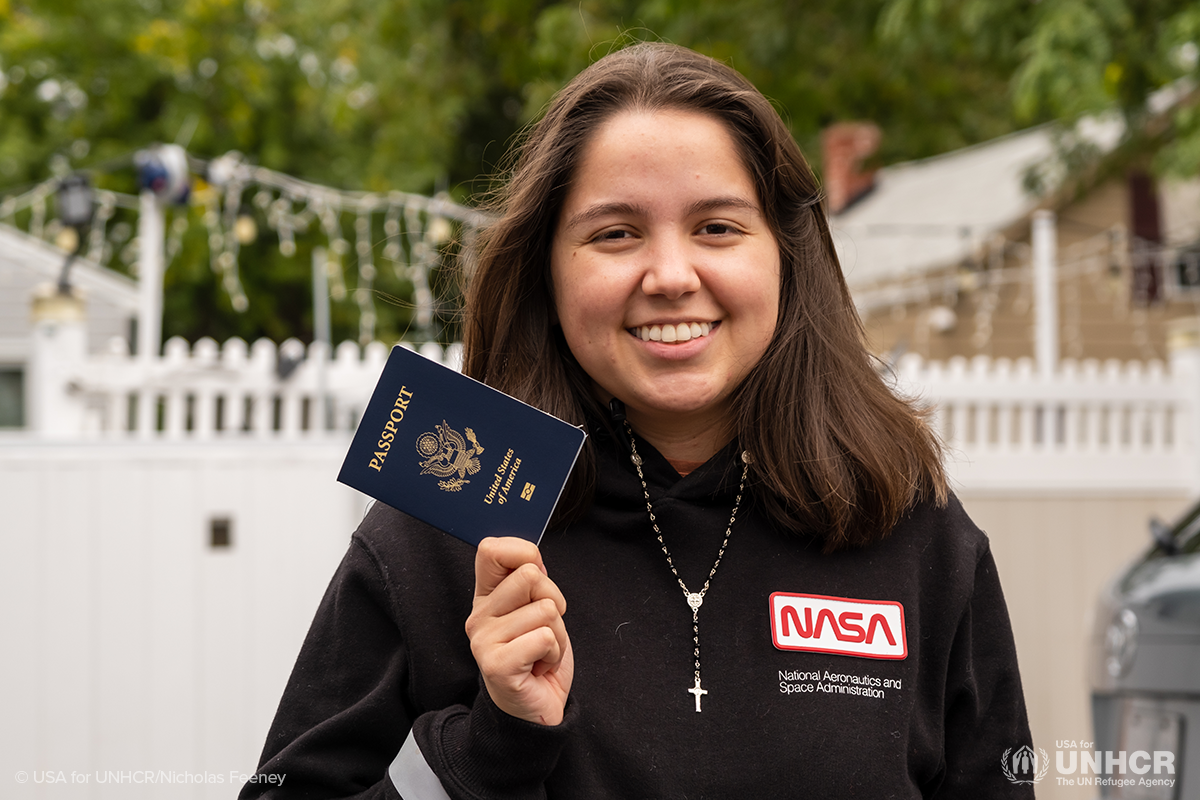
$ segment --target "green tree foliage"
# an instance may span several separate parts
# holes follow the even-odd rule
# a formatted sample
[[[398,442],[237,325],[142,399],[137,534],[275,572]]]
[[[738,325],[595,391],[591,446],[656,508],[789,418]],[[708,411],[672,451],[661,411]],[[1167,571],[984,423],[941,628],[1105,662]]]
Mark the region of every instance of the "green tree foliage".
[[[511,143],[566,80],[604,53],[639,39],[675,41],[731,62],[776,102],[801,144],[818,164],[817,138],[821,127],[839,119],[872,119],[885,130],[880,162],[923,157],[1003,134],[1018,125],[1007,86],[1016,61],[1008,42],[1028,40],[979,11],[973,28],[946,26],[937,0],[741,0],[737,3],[672,0],[241,0],[0,0],[0,187],[17,187],[46,178],[54,170],[90,168],[104,186],[133,191],[130,154],[151,143],[178,141],[205,159],[236,149],[258,164],[316,182],[348,189],[447,192],[468,205],[485,192]],[[243,314],[233,310],[210,266],[200,208],[193,208],[183,250],[167,270],[166,335],[311,336],[309,252],[324,239],[314,233],[287,259],[268,235],[242,251],[242,278],[251,305]],[[396,338],[412,324],[408,308],[380,303],[380,337]],[[335,339],[354,338],[358,308],[348,301],[334,304]],[[383,269],[374,287],[407,301],[412,286]],[[1054,111],[1040,101],[1020,107],[1035,121]],[[880,37],[881,26],[903,34]]]
[[[1150,149],[1157,151],[1156,166],[1161,170],[1190,176],[1200,172],[1200,120],[1196,107],[1196,88],[1200,75],[1200,6],[1192,0],[1041,0],[1035,4],[1019,0],[891,0],[880,21],[884,38],[900,47],[921,48],[952,37],[976,42],[978,56],[992,63],[1006,62],[1012,66],[1011,95],[1018,118],[1026,123],[1047,117],[1074,121],[1082,116],[1117,108],[1127,120],[1127,135],[1137,148],[1149,135],[1157,140]],[[1170,85],[1180,93],[1163,126],[1147,102],[1153,93]]]

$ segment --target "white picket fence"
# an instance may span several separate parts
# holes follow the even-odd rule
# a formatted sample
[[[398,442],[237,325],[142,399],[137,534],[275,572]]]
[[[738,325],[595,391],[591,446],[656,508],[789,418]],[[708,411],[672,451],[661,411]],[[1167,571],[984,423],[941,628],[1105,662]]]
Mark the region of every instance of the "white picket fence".
[[[1159,362],[1063,361],[1052,375],[1039,374],[1031,360],[953,359],[947,363],[928,362],[911,355],[897,365],[895,380],[898,391],[931,406],[933,425],[949,449],[949,470],[959,485],[977,490],[1181,491],[1191,493],[1200,490],[1200,449],[1197,445],[1195,416],[1200,407],[1200,352],[1192,349],[1176,350],[1169,365]]]
[[[389,348],[377,341],[362,349],[353,341],[342,342],[333,352],[320,341],[307,346],[292,338],[278,345],[263,338],[252,345],[236,337],[221,345],[205,337],[192,346],[179,337],[167,341],[162,357],[146,358],[130,355],[125,339],[114,338],[105,352],[88,353],[80,320],[42,320],[34,328],[32,357],[29,365],[26,407],[30,409],[31,436],[44,440],[297,442],[347,438],[355,429],[387,358]],[[402,345],[457,370],[461,362],[461,346],[432,343]]]
[[[960,487],[978,490],[1001,489],[1117,491],[1166,490],[1200,493],[1200,423],[1200,335],[1173,348],[1170,362],[1062,361],[1050,369],[1037,369],[1032,360],[954,359],[946,363],[926,362],[914,354],[900,359],[892,376],[897,391],[931,407],[933,423],[948,448],[950,473]],[[61,325],[40,325],[36,331],[28,407],[35,410],[35,436],[49,439],[87,440],[293,442],[345,439],[355,428],[388,354],[378,341],[364,348],[345,341],[332,353],[320,341],[307,347],[295,339],[283,343],[199,340],[193,348],[180,338],[168,341],[161,359],[132,357],[118,339],[106,354],[88,355],[77,330]],[[413,349],[454,368],[461,364],[461,346],[430,343]]]
[[[306,347],[296,339],[278,345],[264,338],[249,346],[242,339],[231,339],[220,346],[210,338],[201,339],[191,349],[186,341],[175,337],[166,343],[163,358],[148,362],[129,355],[122,340],[115,340],[111,352],[89,359],[80,371],[81,434],[88,437],[210,441],[224,439],[296,441],[353,433],[387,358],[387,347],[378,341],[362,349],[352,340],[341,343],[332,354],[321,341]],[[461,346],[402,345],[457,369],[461,361]]]

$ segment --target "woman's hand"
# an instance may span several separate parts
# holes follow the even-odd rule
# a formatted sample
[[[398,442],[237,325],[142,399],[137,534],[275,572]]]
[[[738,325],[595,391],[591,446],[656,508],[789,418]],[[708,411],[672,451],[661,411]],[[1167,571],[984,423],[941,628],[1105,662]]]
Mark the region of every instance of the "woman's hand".
[[[465,625],[472,650],[489,694],[496,705],[510,715],[544,725],[556,725],[561,722],[573,677],[573,655],[563,619],[566,607],[562,593],[548,576],[537,546],[518,537],[484,538],[479,545],[475,565],[476,584],[473,610]]]

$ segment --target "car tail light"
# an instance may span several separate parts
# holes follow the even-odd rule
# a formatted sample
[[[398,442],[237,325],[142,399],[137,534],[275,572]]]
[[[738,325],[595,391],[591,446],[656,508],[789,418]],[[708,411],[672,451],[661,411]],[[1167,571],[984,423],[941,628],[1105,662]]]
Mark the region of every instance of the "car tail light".
[[[1125,608],[1115,614],[1107,629],[1105,638],[1106,666],[1109,675],[1114,678],[1120,678],[1127,675],[1136,655],[1138,627],[1138,618],[1132,610]]]

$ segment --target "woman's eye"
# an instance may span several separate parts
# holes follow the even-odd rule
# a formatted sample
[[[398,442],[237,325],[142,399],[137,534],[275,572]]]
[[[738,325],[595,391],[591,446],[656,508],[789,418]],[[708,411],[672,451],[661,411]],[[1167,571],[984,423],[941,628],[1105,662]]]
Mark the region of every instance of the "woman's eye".
[[[733,228],[729,225],[721,223],[709,223],[703,227],[702,232],[707,235],[723,235],[733,232]]]
[[[619,229],[606,231],[596,236],[595,241],[614,241],[626,238],[630,235],[629,231]]]

